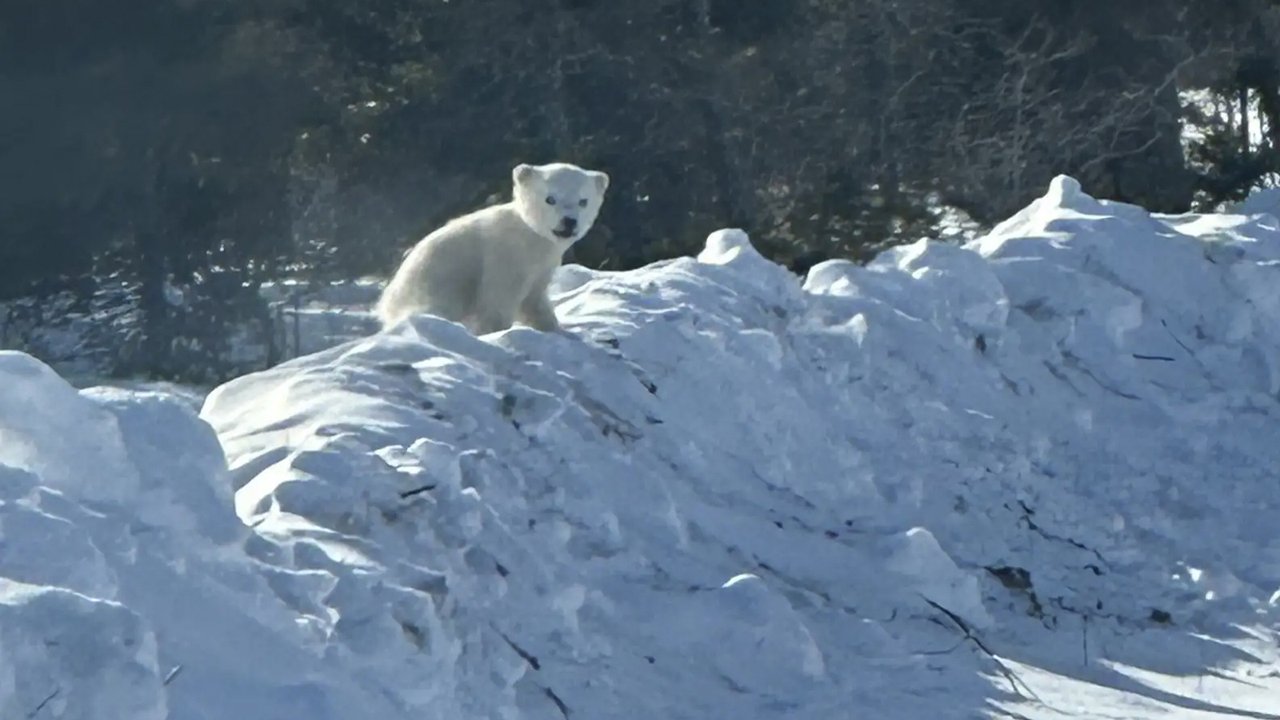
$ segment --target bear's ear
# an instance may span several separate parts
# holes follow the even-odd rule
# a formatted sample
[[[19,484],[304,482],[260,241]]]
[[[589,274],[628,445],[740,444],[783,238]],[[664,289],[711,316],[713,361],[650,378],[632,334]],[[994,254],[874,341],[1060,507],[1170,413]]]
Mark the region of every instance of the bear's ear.
[[[513,182],[518,185],[528,182],[534,175],[537,171],[535,167],[531,165],[522,163],[518,165],[513,169],[512,174]]]
[[[596,185],[597,191],[602,194],[605,192],[609,185],[610,180],[609,176],[605,172],[597,171],[591,171],[591,176]]]

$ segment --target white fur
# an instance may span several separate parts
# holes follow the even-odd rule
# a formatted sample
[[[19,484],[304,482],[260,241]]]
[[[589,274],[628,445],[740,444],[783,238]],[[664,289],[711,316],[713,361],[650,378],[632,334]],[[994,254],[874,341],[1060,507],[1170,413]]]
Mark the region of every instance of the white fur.
[[[507,329],[516,321],[543,331],[558,331],[560,327],[546,289],[566,250],[589,231],[599,211],[609,179],[606,173],[586,170],[566,162],[539,166],[522,164],[513,169],[514,200],[458,217],[425,237],[407,253],[398,271],[383,291],[376,310],[384,328],[415,314],[427,313],[462,323],[476,335]],[[578,222],[571,232],[565,223],[567,217]]]

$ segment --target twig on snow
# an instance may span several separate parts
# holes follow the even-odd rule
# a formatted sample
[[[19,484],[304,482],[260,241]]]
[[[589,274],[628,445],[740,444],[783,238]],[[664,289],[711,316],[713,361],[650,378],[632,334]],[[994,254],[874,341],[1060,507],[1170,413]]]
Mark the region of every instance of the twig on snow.
[[[1173,340],[1190,356],[1195,357],[1195,353],[1176,335],[1168,325],[1167,320],[1161,319],[1161,324]]]
[[[57,687],[47,696],[32,710],[26,715],[26,719],[30,720],[34,717],[55,698],[60,694],[61,687]]]
[[[536,671],[541,669],[540,663],[536,657],[518,645],[509,637],[503,632],[495,627],[491,626],[498,635],[507,643],[509,647],[531,667]]]
[[[946,655],[952,653],[966,642],[968,638],[961,638],[961,639],[951,647],[941,650],[918,651],[918,654],[926,656],[935,656]]]
[[[537,658],[514,642],[511,638],[491,623],[491,628],[510,646],[512,650],[524,660],[533,670],[537,671],[541,669],[541,665]],[[556,706],[565,719],[569,720],[571,713],[568,707],[563,701],[550,687],[538,685],[547,696]]]
[[[437,487],[436,482],[419,487],[399,492],[400,499],[407,499],[416,495],[432,491]]]
[[[547,687],[542,687],[544,692],[553,702],[566,720],[570,719],[570,712],[567,706],[551,688]]]
[[[1038,701],[1043,702],[1034,691],[1000,660],[974,632],[966,621],[954,612],[921,594],[921,598],[931,606],[948,617],[964,634],[965,638],[971,641],[992,660],[1002,675],[1009,681],[1014,692],[1021,697],[1029,697]]]
[[[1089,616],[1086,614],[1082,616],[1082,639],[1083,663],[1086,667],[1089,663],[1088,640],[1088,626]]]

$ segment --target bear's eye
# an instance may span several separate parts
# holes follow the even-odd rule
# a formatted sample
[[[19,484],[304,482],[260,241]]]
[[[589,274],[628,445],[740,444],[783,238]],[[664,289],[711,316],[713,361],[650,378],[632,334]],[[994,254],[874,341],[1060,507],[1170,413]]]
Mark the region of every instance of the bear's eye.
[[[553,196],[546,196],[545,201],[548,205],[552,205],[552,206],[556,205],[556,198]]]
[[[588,202],[587,198],[583,198],[578,201],[578,206],[584,208],[587,206]]]

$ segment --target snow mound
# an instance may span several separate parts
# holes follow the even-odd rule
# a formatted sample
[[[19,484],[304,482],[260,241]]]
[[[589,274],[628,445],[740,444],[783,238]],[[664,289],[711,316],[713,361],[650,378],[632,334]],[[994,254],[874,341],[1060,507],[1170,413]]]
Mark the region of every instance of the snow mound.
[[[0,660],[0,713],[4,718],[35,717],[42,711],[49,717],[84,718],[103,717],[104,713],[133,720],[163,720],[167,715],[161,679],[157,673],[156,642],[139,617],[117,603],[92,599],[67,590],[34,586],[0,578],[0,645],[5,651]]]
[[[965,247],[926,241],[888,251],[866,266],[831,260],[800,279],[760,256],[741,229],[714,232],[702,253],[619,274],[563,267],[552,289],[568,336],[516,328],[477,339],[459,325],[425,315],[216,388],[196,416],[179,397],[96,388],[78,392],[29,356],[0,353],[0,705],[4,717],[427,719],[971,718],[1006,711],[1022,717],[1273,716],[1280,565],[1275,468],[1280,466],[1280,230],[1268,215],[1161,216],[1089,197],[1067,177],[1025,210]]]
[[[211,393],[202,411],[227,449],[239,517],[256,528],[252,552],[271,572],[273,588],[327,651],[362,669],[412,717],[846,717],[852,708],[899,717],[969,717],[1017,696],[985,678],[1006,669],[978,650],[943,653],[977,632],[1013,662],[1053,668],[1050,638],[1109,632],[1167,633],[1257,620],[1280,581],[1280,544],[1275,537],[1280,305],[1276,288],[1280,234],[1261,220],[1213,216],[1157,217],[1131,206],[1095,200],[1064,176],[1030,207],[964,248],[926,241],[888,251],[865,267],[835,260],[814,267],[803,282],[761,257],[741,229],[714,232],[702,253],[619,274],[565,267],[553,289],[571,338],[518,328],[480,338],[430,316],[229,383]],[[1182,651],[1199,642],[1189,631],[1166,642]],[[1154,653],[1142,671],[1166,672]]]
[[[360,690],[349,668],[328,661],[306,647],[306,634],[272,589],[270,578],[244,550],[252,535],[233,513],[231,487],[224,456],[215,434],[182,397],[97,387],[78,392],[39,361],[19,353],[0,353],[0,717],[82,720],[108,718],[289,718],[310,708],[313,717],[358,717],[367,709],[392,716],[377,692]]]

